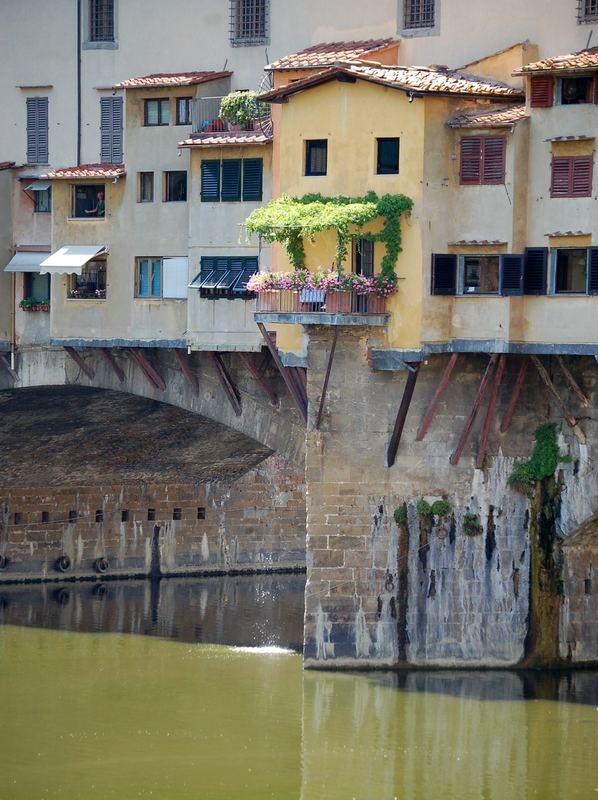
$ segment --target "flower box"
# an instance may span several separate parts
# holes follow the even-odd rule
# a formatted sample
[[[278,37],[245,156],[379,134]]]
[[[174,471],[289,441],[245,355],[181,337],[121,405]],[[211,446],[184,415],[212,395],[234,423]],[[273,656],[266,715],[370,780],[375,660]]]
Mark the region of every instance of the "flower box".
[[[367,313],[381,314],[386,312],[386,298],[382,296],[374,294],[369,294],[371,295],[367,295]]]
[[[351,311],[353,293],[349,291],[331,291],[326,293],[326,313],[350,313]]]

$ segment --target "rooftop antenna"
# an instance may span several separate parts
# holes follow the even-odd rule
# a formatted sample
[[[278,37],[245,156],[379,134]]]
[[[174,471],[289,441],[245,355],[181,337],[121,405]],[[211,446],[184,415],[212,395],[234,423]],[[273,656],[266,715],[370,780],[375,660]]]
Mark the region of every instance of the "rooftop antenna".
[[[593,34],[593,29],[590,29],[589,35],[588,38],[585,49],[588,49],[590,44],[591,39]]]

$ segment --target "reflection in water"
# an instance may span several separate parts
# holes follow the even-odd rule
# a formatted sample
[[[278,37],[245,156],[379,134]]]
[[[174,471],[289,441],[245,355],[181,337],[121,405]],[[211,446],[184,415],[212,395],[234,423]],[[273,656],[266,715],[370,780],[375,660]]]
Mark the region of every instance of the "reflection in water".
[[[303,577],[271,577],[167,580],[153,586],[147,582],[3,587],[0,596],[0,682],[2,775],[1,800],[99,797],[109,799],[147,798],[220,800],[270,798],[281,800],[515,800],[579,800],[598,796],[598,776],[593,766],[598,756],[598,675],[592,671],[557,674],[499,672],[303,673],[300,656],[285,649],[301,647]]]

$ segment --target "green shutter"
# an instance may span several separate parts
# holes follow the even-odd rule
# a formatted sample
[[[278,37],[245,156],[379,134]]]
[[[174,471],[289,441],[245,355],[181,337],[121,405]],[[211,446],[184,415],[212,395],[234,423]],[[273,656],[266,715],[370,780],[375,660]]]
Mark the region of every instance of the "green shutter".
[[[220,159],[214,160],[202,160],[201,167],[201,201],[206,202],[217,202],[220,198]]]
[[[241,199],[241,159],[224,159],[222,162],[222,178],[221,201],[237,201]]]
[[[245,159],[243,162],[243,201],[262,201],[263,161],[260,157],[255,159]]]

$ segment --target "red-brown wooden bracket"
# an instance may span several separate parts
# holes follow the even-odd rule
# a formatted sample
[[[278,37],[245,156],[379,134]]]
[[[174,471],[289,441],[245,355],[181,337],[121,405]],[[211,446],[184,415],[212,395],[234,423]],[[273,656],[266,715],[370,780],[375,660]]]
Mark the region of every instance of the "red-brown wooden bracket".
[[[20,380],[17,372],[12,369],[10,359],[5,355],[0,353],[0,365],[4,367],[9,373],[15,382]]]
[[[279,399],[276,393],[272,388],[264,377],[262,372],[256,367],[246,353],[239,352],[239,358],[247,370],[252,376],[269,400],[271,404],[275,406],[279,405]]]
[[[125,382],[125,373],[115,359],[110,348],[103,347],[99,349],[102,356],[106,362],[114,372],[118,378],[120,382]]]
[[[239,417],[242,413],[241,396],[226,367],[219,353],[210,351],[207,355],[217,372],[221,383],[224,389],[228,399],[236,415]]]
[[[295,371],[300,380],[304,393],[307,398],[307,369],[304,367],[294,367]]]
[[[262,335],[276,365],[297,407],[305,422],[307,422],[307,405],[301,393],[299,392],[295,382],[283,364],[277,349],[263,323],[258,322],[257,325]]]
[[[499,388],[501,383],[506,363],[506,356],[502,354],[499,358],[498,365],[495,374],[494,381],[484,421],[476,463],[478,469],[482,468],[489,437],[491,425],[493,420],[496,406]]]
[[[555,401],[567,423],[571,428],[575,428],[577,425],[577,419],[569,412],[560,396],[559,396],[549,375],[548,372],[537,356],[531,355],[530,357],[540,375],[550,394]]]
[[[589,408],[591,405],[591,401],[583,391],[576,381],[572,374],[566,365],[561,355],[557,355],[557,360],[569,385],[577,397],[584,408]]]
[[[307,393],[307,384],[306,369],[299,367],[287,367],[287,369],[291,375],[291,376],[294,381],[306,409],[308,404]]]
[[[472,409],[462,432],[456,448],[449,460],[452,465],[456,465],[460,458],[474,423],[490,382],[498,356],[498,354],[492,354],[490,358],[476,395]]]
[[[183,350],[176,348],[174,350],[175,356],[183,374],[195,395],[199,395],[199,383],[196,376],[187,362],[185,354]]]
[[[91,381],[95,377],[95,373],[91,366],[89,366],[75,348],[68,346],[64,346],[64,349],[70,357],[80,368],[87,376]]]
[[[420,367],[420,362],[412,365],[413,369],[409,369],[400,405],[395,422],[394,428],[387,448],[386,457],[386,467],[392,467],[395,462],[397,453],[406,419],[412,398]]]
[[[324,409],[325,400],[334,356],[338,338],[338,327],[335,327],[330,351],[327,366],[318,412],[315,427],[319,430]]]
[[[453,370],[459,357],[459,353],[453,353],[450,358],[445,368],[444,372],[430,404],[422,420],[416,436],[416,441],[421,441],[425,436],[431,424],[441,398],[449,382]]]
[[[138,348],[128,348],[128,352],[140,368],[150,385],[159,390],[164,391],[166,388],[165,382],[159,374],[155,370]]]
[[[529,356],[525,356],[521,364],[517,378],[503,419],[500,428],[500,433],[505,433],[509,426],[517,404],[530,362]]]

